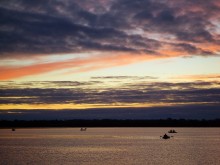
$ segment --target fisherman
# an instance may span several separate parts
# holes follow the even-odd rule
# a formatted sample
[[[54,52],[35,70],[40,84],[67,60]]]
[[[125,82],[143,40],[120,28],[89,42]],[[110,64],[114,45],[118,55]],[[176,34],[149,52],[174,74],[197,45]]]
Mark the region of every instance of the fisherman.
[[[169,136],[165,133],[163,137],[163,139],[169,139],[171,137]]]

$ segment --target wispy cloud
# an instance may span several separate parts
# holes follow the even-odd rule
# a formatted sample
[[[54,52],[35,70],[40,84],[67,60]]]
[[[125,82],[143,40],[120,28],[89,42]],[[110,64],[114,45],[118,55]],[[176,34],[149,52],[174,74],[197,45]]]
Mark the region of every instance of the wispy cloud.
[[[100,86],[100,82],[33,82],[37,87],[37,83],[42,87],[29,88],[27,84],[23,84],[22,88],[16,86],[16,82],[13,89],[11,86],[13,82],[8,82],[8,88],[6,88],[6,81],[5,84],[5,88],[0,89],[0,105],[5,106],[6,104],[11,105],[28,104],[45,105],[56,104],[65,105],[63,104],[93,105],[101,105],[106,108],[114,105],[116,107],[125,106],[131,106],[129,107],[140,105],[138,106],[157,105],[198,105],[213,105],[220,105],[220,83],[215,81],[211,82],[198,81],[181,83],[161,82],[144,82],[139,82],[123,83],[112,87]],[[47,87],[51,84],[50,88]]]
[[[91,79],[99,79],[103,80],[108,79],[120,79],[118,80],[127,79],[139,79],[137,80],[144,79],[157,79],[157,77],[149,76],[100,76],[98,77],[91,77]]]
[[[48,63],[33,63],[32,66],[19,67],[15,68],[8,66],[1,68],[1,80],[5,80],[25,76],[38,74],[77,66],[76,72],[84,72],[93,69],[93,70],[105,67],[103,64],[108,57],[110,59],[108,67],[123,65],[148,59],[178,56],[193,56],[197,55],[208,56],[215,56],[219,55],[220,47],[220,37],[219,24],[220,6],[218,0],[202,1],[193,0],[189,2],[188,0],[170,1],[144,0],[111,0],[105,2],[101,0],[93,1],[74,1],[66,0],[54,1],[50,0],[46,1],[29,1],[22,0],[18,1],[4,1],[0,2],[0,13],[1,17],[0,24],[0,59],[17,59],[21,58],[31,59],[35,56],[50,56],[56,54],[61,54],[72,53],[73,59],[68,61]],[[85,61],[73,58],[80,53],[92,53]],[[104,54],[99,56],[99,65],[93,58],[92,52],[101,52]],[[88,65],[87,67],[81,67],[81,64]],[[111,54],[115,54],[114,61]]]
[[[72,73],[84,72],[98,69],[124,65],[137,62],[138,61],[143,60],[145,61],[157,58],[159,57],[149,56],[137,56],[128,54],[126,55],[122,54],[120,55],[111,55],[103,57],[98,56],[94,57],[90,57],[81,59],[76,59],[58,62],[44,63],[35,64],[26,66],[10,67],[5,67],[7,66],[0,67],[0,80],[8,80],[24,76],[34,75],[49,72],[56,70],[60,70],[70,68],[73,70],[65,73],[65,74]],[[117,59],[120,58],[120,60]]]
[[[220,74],[202,74],[198,75],[185,75],[173,77],[171,78],[178,79],[187,79],[190,80],[188,79],[195,80],[219,80],[220,78]]]

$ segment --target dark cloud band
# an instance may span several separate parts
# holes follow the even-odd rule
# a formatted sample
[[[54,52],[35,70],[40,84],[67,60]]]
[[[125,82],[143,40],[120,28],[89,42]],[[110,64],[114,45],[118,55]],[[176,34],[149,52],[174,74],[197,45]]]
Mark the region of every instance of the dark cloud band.
[[[204,82],[199,82],[174,83],[162,82],[155,82],[123,83],[117,87],[99,86],[100,82],[90,82],[86,83],[74,82],[39,82],[41,87],[42,88],[27,88],[27,84],[23,85],[23,88],[20,88],[15,84],[13,89],[10,82],[10,86],[0,89],[0,104],[71,104],[69,103],[78,104],[102,104],[106,105],[115,104],[130,104],[134,103],[143,104],[155,104],[159,103],[168,104],[220,104],[220,93],[219,82]],[[49,89],[48,87],[50,83],[52,85]],[[37,86],[37,82],[35,82],[35,86]],[[55,84],[53,87],[53,83]],[[45,89],[43,85],[46,87]]]
[[[208,51],[196,45],[210,43],[219,44],[219,34],[216,34],[216,27],[213,21],[219,13],[220,8],[217,0],[205,1],[188,1],[184,0],[176,1],[136,0],[112,0],[107,2],[99,1],[86,1],[78,2],[66,0],[60,1],[30,1],[21,0],[19,1],[4,1],[0,2],[0,50],[1,56],[23,53],[28,54],[46,54],[97,51],[101,51],[132,52],[158,55],[162,53],[158,51],[162,46],[171,45],[173,51],[178,51],[191,55],[195,54],[204,55],[212,55],[218,53],[215,51]],[[173,42],[165,42],[158,38],[152,38],[151,33],[153,33],[164,37],[169,36],[173,37]],[[144,33],[137,33],[141,29]]]

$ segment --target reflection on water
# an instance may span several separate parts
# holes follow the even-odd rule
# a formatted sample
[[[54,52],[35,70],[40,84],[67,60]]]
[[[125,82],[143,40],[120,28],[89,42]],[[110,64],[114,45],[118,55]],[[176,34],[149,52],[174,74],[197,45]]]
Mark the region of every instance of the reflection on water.
[[[9,129],[0,129],[0,164],[51,164],[93,164],[97,165],[108,164],[121,165],[126,164],[166,164],[189,165],[194,164],[205,165],[209,164],[220,165],[220,128],[175,128],[179,132],[176,134],[172,134],[174,138],[167,140],[160,139],[160,136],[167,132],[170,128],[88,128],[87,131],[80,131],[80,128],[52,128],[50,129],[16,129],[16,131],[12,131]]]

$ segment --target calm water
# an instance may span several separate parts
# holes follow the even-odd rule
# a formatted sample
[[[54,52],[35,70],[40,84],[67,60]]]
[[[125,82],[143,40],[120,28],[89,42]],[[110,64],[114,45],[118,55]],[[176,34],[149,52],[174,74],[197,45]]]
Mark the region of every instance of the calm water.
[[[160,139],[160,135],[162,135],[170,129],[168,128],[88,128],[87,131],[82,131],[78,128],[52,128],[48,129],[18,129],[14,132],[8,129],[0,129],[0,165],[21,164],[73,164],[106,165],[110,164],[115,165],[131,164],[135,165],[140,164],[159,164],[192,165],[212,165],[220,165],[220,128],[175,128],[180,133],[174,134],[174,138],[167,140]]]

